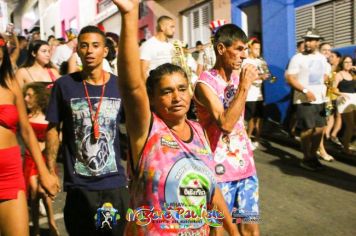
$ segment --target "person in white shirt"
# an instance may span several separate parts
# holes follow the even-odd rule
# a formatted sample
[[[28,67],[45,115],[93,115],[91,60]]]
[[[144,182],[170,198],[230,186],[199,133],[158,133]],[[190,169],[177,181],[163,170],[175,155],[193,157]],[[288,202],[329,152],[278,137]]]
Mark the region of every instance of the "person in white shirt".
[[[147,76],[151,70],[155,69],[160,65],[167,63],[171,63],[174,51],[174,47],[168,40],[173,38],[175,31],[175,22],[171,17],[167,16],[160,16],[157,21],[157,31],[155,35],[143,43],[140,49],[140,57],[142,72]]]
[[[306,35],[303,37],[305,41],[305,49],[304,53],[299,53],[292,57],[287,72],[287,82],[295,89],[293,103],[296,104],[297,124],[301,131],[301,145],[304,156],[300,166],[306,169],[314,171],[322,168],[323,166],[319,161],[317,157],[317,151],[319,147],[324,127],[326,123],[325,115],[323,117],[325,102],[326,87],[324,83],[328,75],[327,59],[317,51],[321,37],[315,28],[308,28]]]
[[[68,61],[74,53],[77,46],[77,36],[74,29],[69,29],[71,30],[66,31],[68,42],[62,45],[56,47],[56,48],[51,58],[51,61],[55,66],[58,70],[60,70],[62,63]]]
[[[255,65],[259,72],[259,79],[254,81],[251,85],[248,92],[246,100],[245,109],[245,119],[248,123],[247,128],[247,133],[250,140],[255,131],[254,139],[252,143],[253,149],[256,149],[259,145],[260,136],[262,128],[263,119],[264,111],[264,101],[262,89],[262,82],[270,76],[268,69],[263,59],[261,59],[261,45],[260,41],[256,38],[252,38],[248,43],[249,49],[249,56],[243,61],[243,65],[250,64]]]

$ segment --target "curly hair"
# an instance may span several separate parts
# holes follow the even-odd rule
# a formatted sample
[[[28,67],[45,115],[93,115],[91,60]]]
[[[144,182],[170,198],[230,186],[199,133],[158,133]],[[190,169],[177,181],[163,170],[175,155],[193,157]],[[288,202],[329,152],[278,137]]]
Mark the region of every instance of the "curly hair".
[[[34,83],[29,83],[24,86],[23,91],[24,97],[25,95],[25,94],[28,89],[32,89],[34,91],[35,103],[40,108],[41,112],[45,114],[48,104],[49,100],[50,90],[45,87],[45,85],[40,82],[32,82]]]

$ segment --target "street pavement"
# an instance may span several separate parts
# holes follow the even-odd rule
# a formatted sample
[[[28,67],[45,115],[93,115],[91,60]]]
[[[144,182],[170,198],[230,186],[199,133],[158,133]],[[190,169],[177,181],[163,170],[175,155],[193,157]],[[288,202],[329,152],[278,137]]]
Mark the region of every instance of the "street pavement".
[[[260,184],[260,202],[261,220],[260,225],[261,235],[272,236],[339,236],[356,236],[356,156],[344,157],[335,148],[330,151],[337,160],[329,163],[321,162],[326,166],[323,170],[316,172],[307,171],[298,166],[302,156],[297,142],[280,132],[276,135],[268,131],[264,137],[274,141],[265,141],[263,146],[255,151],[255,158]],[[62,210],[64,203],[65,193],[60,193],[54,202],[55,214],[61,235],[67,235],[64,227]],[[49,235],[45,218],[41,218],[42,235]]]

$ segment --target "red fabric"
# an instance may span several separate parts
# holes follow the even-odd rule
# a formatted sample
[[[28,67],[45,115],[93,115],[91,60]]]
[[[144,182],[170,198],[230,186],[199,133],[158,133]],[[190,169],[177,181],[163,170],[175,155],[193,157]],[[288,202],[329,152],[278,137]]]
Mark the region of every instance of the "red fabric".
[[[22,169],[21,152],[19,146],[14,146],[16,147],[12,147],[4,149],[0,149],[0,200],[11,199],[16,199],[17,197],[18,191],[22,190],[25,191],[25,184]]]
[[[29,186],[30,177],[38,175],[38,171],[36,165],[30,152],[27,148],[24,157],[24,167],[23,169],[26,186],[28,190]],[[45,141],[46,132],[47,130],[48,124],[38,123],[34,123],[30,122],[30,126],[31,125],[38,140],[39,141]],[[44,162],[46,162],[46,159],[44,155],[43,158]]]
[[[16,133],[17,125],[19,118],[17,109],[16,105],[12,104],[1,104],[0,107],[0,125],[8,129],[9,129],[15,133]]]
[[[30,126],[31,125],[33,129],[37,139],[41,142],[45,141],[46,132],[47,130],[48,124],[38,123],[34,123],[30,122]]]

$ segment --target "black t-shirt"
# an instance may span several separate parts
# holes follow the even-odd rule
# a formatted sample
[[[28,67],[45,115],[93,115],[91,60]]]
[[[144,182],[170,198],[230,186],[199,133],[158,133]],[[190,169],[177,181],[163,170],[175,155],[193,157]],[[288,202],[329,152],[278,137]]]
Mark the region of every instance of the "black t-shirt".
[[[106,86],[99,114],[100,135],[97,141],[94,142],[92,124],[89,107],[80,73],[76,72],[62,77],[55,81],[47,111],[46,118],[49,122],[56,123],[63,122],[62,154],[64,159],[64,188],[81,188],[89,190],[99,190],[110,189],[127,186],[124,168],[120,165],[120,161],[119,132],[118,134],[121,105],[121,99],[117,85],[117,77],[111,74]],[[86,82],[92,106],[95,114],[98,106],[102,90],[102,86],[92,85]]]

